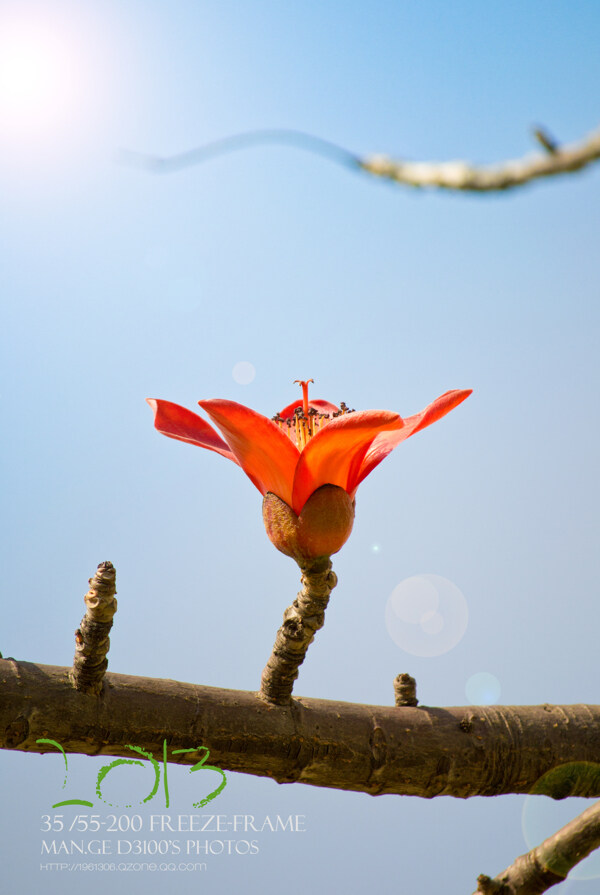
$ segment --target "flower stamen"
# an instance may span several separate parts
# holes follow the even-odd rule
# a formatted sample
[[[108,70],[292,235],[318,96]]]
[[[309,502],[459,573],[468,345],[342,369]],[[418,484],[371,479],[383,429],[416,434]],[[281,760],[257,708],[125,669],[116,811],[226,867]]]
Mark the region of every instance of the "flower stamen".
[[[303,392],[303,403],[290,412],[285,410],[291,414],[284,417],[279,413],[275,414],[271,419],[290,439],[301,452],[305,448],[309,440],[329,423],[334,418],[353,412],[343,401],[340,405],[340,409],[329,412],[325,412],[310,404],[308,397],[308,384],[314,381],[311,379],[306,381],[296,380],[295,382],[301,385]]]

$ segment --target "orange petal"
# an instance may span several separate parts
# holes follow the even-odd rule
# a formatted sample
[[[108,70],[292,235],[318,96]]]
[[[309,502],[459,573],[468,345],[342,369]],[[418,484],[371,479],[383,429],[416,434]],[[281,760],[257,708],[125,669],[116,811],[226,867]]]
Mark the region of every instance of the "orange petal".
[[[293,497],[291,504],[294,511],[299,515],[305,503],[313,492],[324,484],[337,485],[349,493],[360,470],[363,459],[373,441],[380,433],[400,429],[404,423],[399,415],[390,411],[371,410],[351,413],[335,419],[318,432],[309,442],[301,453],[294,478]]]
[[[154,424],[156,429],[166,436],[205,448],[216,452],[238,464],[238,460],[232,452],[228,445],[209,424],[198,415],[180,405],[160,399],[145,399],[155,413]]]
[[[275,423],[247,407],[231,401],[216,399],[199,402],[200,406],[204,409],[223,434],[229,446],[243,469],[263,495],[270,491],[274,493],[287,503],[291,504],[292,485],[299,456],[299,451],[288,436],[281,431]]]
[[[413,416],[404,418],[404,427],[398,431],[383,432],[374,439],[363,458],[355,480],[350,485],[348,492],[352,495],[363,480],[398,444],[412,435],[440,419],[461,403],[471,394],[473,390],[450,390],[439,397],[420,413]]]

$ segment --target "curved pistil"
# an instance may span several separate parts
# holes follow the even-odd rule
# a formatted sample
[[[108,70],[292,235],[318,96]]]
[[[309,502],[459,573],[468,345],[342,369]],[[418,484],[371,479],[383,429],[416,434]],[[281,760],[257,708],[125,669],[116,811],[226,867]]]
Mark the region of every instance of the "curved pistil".
[[[311,405],[308,398],[308,383],[314,383],[313,379],[307,380],[295,380],[294,382],[300,385],[303,393],[302,406],[298,405],[291,414],[283,418],[279,412],[271,420],[276,423],[280,430],[284,432],[301,452],[305,447],[309,440],[321,429],[334,418],[352,412],[345,403],[341,402],[339,409],[329,412],[321,412]]]
[[[308,416],[309,409],[308,394],[308,387],[309,383],[314,383],[314,379],[310,379],[305,381],[301,380],[294,380],[294,384],[299,384],[302,389],[303,399],[303,403],[302,407],[305,416]]]

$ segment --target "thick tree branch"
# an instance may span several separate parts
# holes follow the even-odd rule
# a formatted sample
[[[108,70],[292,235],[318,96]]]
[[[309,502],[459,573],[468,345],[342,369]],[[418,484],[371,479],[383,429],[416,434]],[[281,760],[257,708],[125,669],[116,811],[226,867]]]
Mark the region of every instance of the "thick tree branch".
[[[567,145],[561,145],[542,128],[538,127],[532,133],[545,152],[487,166],[480,166],[461,160],[438,162],[395,159],[383,154],[360,156],[344,148],[315,136],[299,131],[284,129],[266,129],[237,134],[176,155],[163,157],[122,150],[119,157],[121,163],[147,170],[153,173],[168,173],[208,161],[232,151],[244,149],[254,145],[277,144],[291,145],[328,158],[340,165],[411,187],[470,192],[499,192],[522,186],[536,179],[571,173],[583,169],[600,159],[600,130],[591,133],[581,141]]]
[[[212,763],[221,768],[275,779],[279,782],[295,782],[373,794],[394,793],[427,797],[446,795],[462,797],[538,791],[561,798],[567,795],[600,796],[600,706],[501,706],[438,708],[359,705],[299,697],[283,707],[269,704],[254,693],[107,673],[102,694],[97,697],[77,691],[69,682],[69,669],[0,659],[0,747],[39,753],[47,748],[35,740],[49,737],[61,743],[66,752],[131,756],[126,746],[135,743],[162,761],[165,738],[171,760],[194,762],[194,754],[171,757],[172,749],[207,746]]]
[[[514,863],[493,879],[482,874],[478,879],[478,888],[474,895],[538,895],[555,885],[564,881],[572,868],[600,846],[600,803],[596,803],[531,851],[517,858]]]

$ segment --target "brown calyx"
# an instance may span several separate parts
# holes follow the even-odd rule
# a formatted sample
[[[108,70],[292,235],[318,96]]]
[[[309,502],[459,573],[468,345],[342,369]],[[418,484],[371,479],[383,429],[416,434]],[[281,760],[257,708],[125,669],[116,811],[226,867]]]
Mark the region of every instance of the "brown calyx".
[[[263,519],[268,537],[277,549],[296,560],[301,567],[321,557],[328,557],[339,551],[348,538],[352,530],[354,518],[354,503],[345,490],[336,485],[326,484],[317,489],[306,502],[299,515],[284,501],[272,492],[266,494],[263,501]]]

